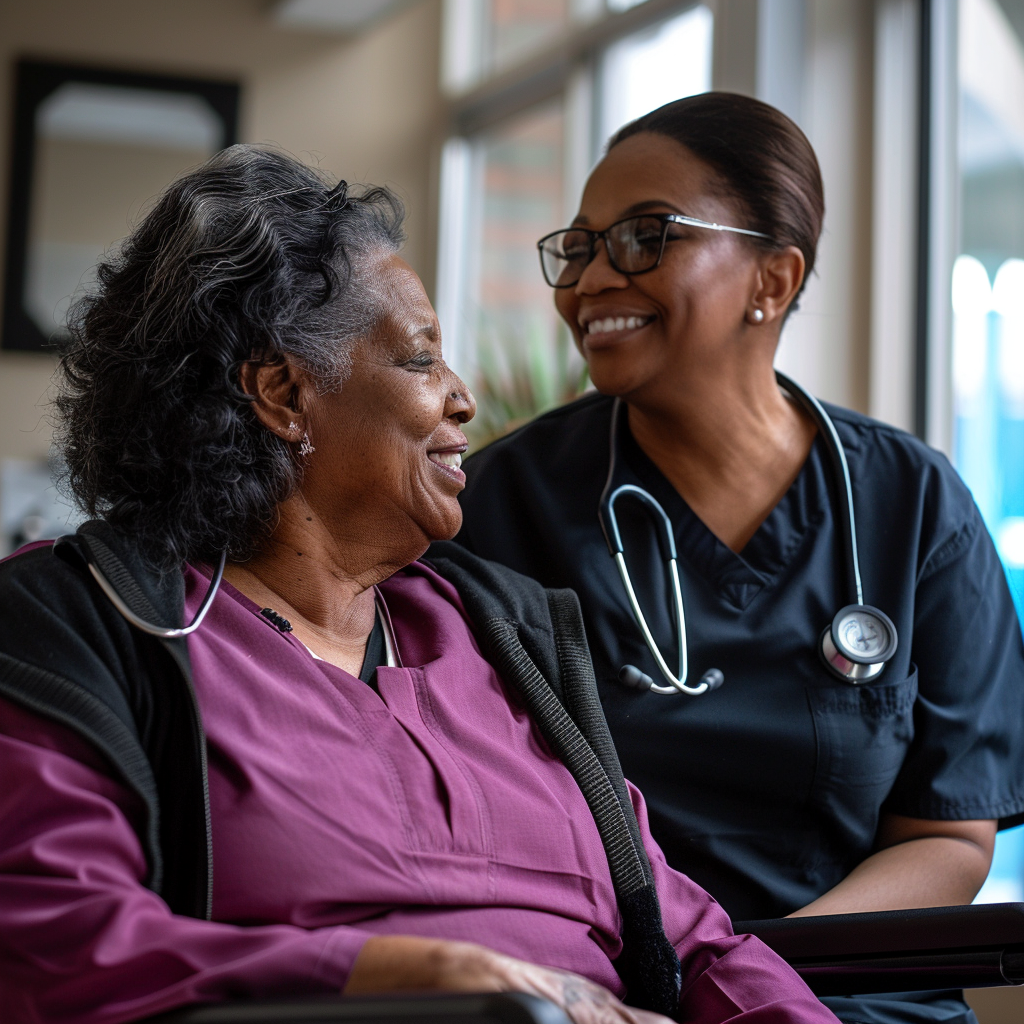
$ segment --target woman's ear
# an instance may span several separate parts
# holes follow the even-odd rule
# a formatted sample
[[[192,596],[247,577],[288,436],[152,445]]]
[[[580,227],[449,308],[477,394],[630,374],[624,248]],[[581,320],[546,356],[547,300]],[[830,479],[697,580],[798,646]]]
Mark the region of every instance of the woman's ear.
[[[782,318],[798,293],[804,278],[805,260],[802,251],[794,246],[788,246],[781,251],[763,254],[757,279],[757,287],[747,312],[747,320],[755,324],[766,325]]]
[[[241,365],[239,380],[242,390],[252,398],[252,407],[259,421],[267,428],[288,442],[298,443],[308,430],[310,383],[307,373],[284,356],[272,362],[248,361]]]

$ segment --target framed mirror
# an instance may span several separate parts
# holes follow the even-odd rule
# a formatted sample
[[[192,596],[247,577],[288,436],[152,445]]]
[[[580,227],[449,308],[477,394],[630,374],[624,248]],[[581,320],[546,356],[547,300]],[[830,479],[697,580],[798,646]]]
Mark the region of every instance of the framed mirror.
[[[23,60],[17,62],[1,347],[8,350],[46,351],[60,340],[68,307],[91,284],[99,257],[127,234],[149,201],[182,172],[236,141],[239,87],[232,83]]]

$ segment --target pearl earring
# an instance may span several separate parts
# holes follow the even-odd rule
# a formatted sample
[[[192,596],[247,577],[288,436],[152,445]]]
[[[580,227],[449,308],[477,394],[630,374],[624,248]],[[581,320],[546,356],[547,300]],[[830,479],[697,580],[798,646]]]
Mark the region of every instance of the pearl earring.
[[[764,314],[763,310],[759,308],[755,308],[751,313],[751,317],[755,324],[759,324],[763,322],[764,318]]]

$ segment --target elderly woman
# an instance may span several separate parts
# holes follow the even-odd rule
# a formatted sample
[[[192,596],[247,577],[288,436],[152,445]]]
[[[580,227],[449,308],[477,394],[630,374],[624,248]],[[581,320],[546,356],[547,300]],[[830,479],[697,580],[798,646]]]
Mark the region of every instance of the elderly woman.
[[[101,274],[99,291],[77,310],[57,403],[71,487],[94,519],[71,537],[25,548],[0,569],[0,887],[1,1001],[9,1021],[116,1024],[195,1002],[297,993],[417,990],[519,990],[548,996],[579,1022],[656,1023],[660,1012],[695,1021],[817,1022],[832,1019],[792,972],[757,940],[732,934],[726,914],[688,878],[669,869],[649,835],[642,797],[623,782],[598,708],[576,600],[453,549],[418,563],[429,544],[458,530],[465,423],[475,402],[442,359],[438,324],[418,278],[399,257],[401,206],[382,188],[355,195],[279,153],[236,146],[175,183]]]

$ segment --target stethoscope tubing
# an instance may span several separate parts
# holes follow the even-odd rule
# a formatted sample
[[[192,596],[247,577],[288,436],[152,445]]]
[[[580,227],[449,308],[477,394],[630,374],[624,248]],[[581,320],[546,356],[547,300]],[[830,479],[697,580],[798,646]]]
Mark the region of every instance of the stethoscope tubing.
[[[688,668],[685,616],[672,524],[660,503],[642,487],[630,484],[615,485],[622,400],[617,398],[613,405],[610,428],[608,474],[598,503],[598,518],[607,545],[616,565],[632,614],[646,644],[668,686],[651,683],[650,690],[660,694],[684,693],[695,696],[706,692],[712,687],[704,680],[696,687],[687,684]],[[625,560],[624,547],[615,511],[615,503],[625,494],[643,503],[656,522],[658,541],[671,579],[678,646],[678,674],[672,673],[654,638],[635,592]],[[856,606],[864,606],[850,472],[844,448],[831,418],[817,399],[789,377],[775,370],[777,384],[798,402],[812,418],[823,438],[832,464],[834,481],[845,516],[841,516],[848,581]]]
[[[164,627],[151,623],[134,613],[123,600],[113,586],[92,562],[87,563],[89,570],[103,592],[123,617],[131,624],[145,633],[164,639],[175,639],[188,636],[200,627],[212,604],[222,580],[226,563],[227,550],[220,555],[219,562],[206,595],[191,623],[183,627]]]
[[[845,518],[841,517],[846,535],[844,539],[847,564],[848,579],[853,593],[855,605],[864,605],[862,583],[859,562],[855,512],[853,504],[851,476],[844,448],[833,421],[817,399],[789,377],[775,370],[776,381],[808,412],[826,441],[826,446],[833,464],[835,482],[840,492],[839,500],[846,513]]]
[[[623,552],[617,551],[614,557],[633,615],[652,654],[663,676],[671,681],[669,685],[653,683],[650,688],[653,692],[665,695],[680,692],[695,696],[702,694],[709,688],[705,681],[695,687],[687,686],[686,681],[688,674],[688,658],[685,625],[685,617],[679,618],[679,610],[683,607],[680,581],[676,559],[669,560],[669,570],[673,588],[677,622],[679,676],[673,676],[650,630],[631,583]]]

